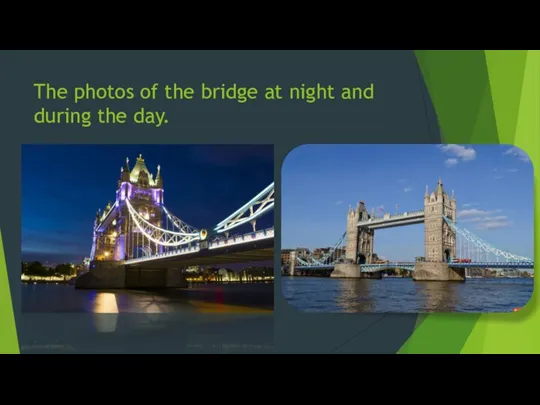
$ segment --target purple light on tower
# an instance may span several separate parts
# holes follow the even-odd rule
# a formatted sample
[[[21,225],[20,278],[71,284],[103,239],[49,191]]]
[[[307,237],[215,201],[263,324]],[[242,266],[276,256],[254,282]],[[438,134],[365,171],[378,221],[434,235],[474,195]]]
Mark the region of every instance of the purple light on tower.
[[[126,236],[122,235],[118,238],[117,242],[116,251],[116,257],[115,259],[120,261],[126,259],[125,256],[125,237]]]
[[[159,194],[160,189],[152,189],[152,198],[154,203],[158,204],[160,203]]]

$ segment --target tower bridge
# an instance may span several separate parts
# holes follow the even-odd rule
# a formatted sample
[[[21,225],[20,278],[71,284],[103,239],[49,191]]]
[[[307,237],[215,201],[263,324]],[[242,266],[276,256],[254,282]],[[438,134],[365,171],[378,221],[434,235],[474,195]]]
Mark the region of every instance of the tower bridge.
[[[188,266],[231,263],[240,263],[273,260],[274,228],[257,229],[257,219],[274,209],[274,182],[269,185],[241,207],[217,224],[209,228],[197,228],[185,222],[168,210],[164,203],[164,189],[161,168],[158,164],[156,177],[149,171],[143,156],[139,155],[134,166],[130,169],[128,158],[120,171],[114,203],[110,202],[103,211],[98,210],[95,218],[89,272],[82,275],[76,280],[76,288],[108,288],[181,287],[187,285],[182,270]],[[242,231],[246,225],[252,225],[249,232]]]
[[[392,215],[388,213],[377,217],[374,209],[370,214],[366,208],[364,201],[360,201],[355,208],[349,208],[346,223],[346,231],[326,255],[318,259],[310,255],[301,257],[292,251],[289,269],[289,274],[294,275],[295,271],[304,272],[320,270],[332,270],[331,277],[344,278],[380,278],[381,272],[397,268],[411,271],[415,280],[464,281],[467,268],[516,269],[534,269],[534,259],[513,254],[495,247],[457,224],[456,215],[457,204],[454,192],[449,197],[440,178],[436,188],[430,193],[427,185],[422,209]],[[411,262],[377,261],[374,252],[375,230],[411,225],[424,223],[424,256]],[[345,244],[345,254],[341,248]]]

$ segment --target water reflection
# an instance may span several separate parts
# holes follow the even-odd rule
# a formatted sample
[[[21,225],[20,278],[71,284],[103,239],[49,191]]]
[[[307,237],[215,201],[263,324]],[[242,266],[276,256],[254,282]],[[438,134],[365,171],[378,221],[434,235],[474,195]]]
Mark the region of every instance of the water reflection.
[[[509,312],[518,307],[523,307],[532,296],[534,281],[530,279],[469,279],[464,282],[414,281],[409,278],[388,278],[379,280],[363,279],[342,279],[307,277],[283,277],[282,282],[282,291],[286,300],[301,311],[316,312],[357,312],[402,313],[457,312],[479,313],[486,312]]]
[[[414,282],[416,293],[419,298],[419,310],[422,312],[455,312],[460,301],[458,286],[457,282],[424,281],[423,281]]]
[[[254,284],[208,285],[187,289],[143,290],[123,290],[109,291],[77,290],[67,285],[45,285],[33,286],[23,285],[22,290],[22,296],[23,312],[89,312],[97,315],[125,313],[154,314],[177,312],[191,313],[204,311],[209,312],[212,308],[217,312],[268,312],[273,310],[273,284]]]
[[[119,313],[116,295],[113,293],[96,293],[94,298],[93,313],[94,325],[97,332],[104,333],[111,333],[116,331],[118,319],[118,313]]]
[[[351,313],[352,312],[370,312],[376,310],[375,302],[370,298],[370,284],[371,280],[361,280],[339,279],[339,289],[340,292],[337,298],[337,305],[345,312]]]
[[[112,293],[97,293],[94,301],[94,305],[93,312],[98,313],[118,313],[118,307],[117,302],[116,295]]]

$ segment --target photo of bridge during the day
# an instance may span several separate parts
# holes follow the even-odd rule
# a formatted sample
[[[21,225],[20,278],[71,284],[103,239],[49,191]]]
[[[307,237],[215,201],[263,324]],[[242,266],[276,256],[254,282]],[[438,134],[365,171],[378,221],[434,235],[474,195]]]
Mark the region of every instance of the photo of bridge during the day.
[[[533,169],[529,157],[518,148],[505,145],[304,145],[293,150],[287,157],[282,168],[282,243],[281,258],[282,292],[289,303],[300,310],[311,312],[376,312],[399,313],[446,312],[508,312],[521,310],[532,296],[534,281],[534,244]]]
[[[22,145],[22,306],[24,312],[152,313],[273,312],[274,248],[274,158],[272,145]]]

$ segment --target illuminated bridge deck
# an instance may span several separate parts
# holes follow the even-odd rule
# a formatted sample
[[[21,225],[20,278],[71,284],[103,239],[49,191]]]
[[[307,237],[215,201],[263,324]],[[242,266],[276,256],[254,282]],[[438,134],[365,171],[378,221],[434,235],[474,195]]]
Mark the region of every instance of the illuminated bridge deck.
[[[124,261],[124,264],[133,267],[143,267],[147,268],[154,267],[173,266],[176,264],[183,266],[200,265],[211,265],[231,263],[242,263],[264,261],[269,261],[274,259],[274,228],[234,237],[217,242],[209,243],[207,249],[201,249],[200,242],[194,246],[163,253],[158,255]]]

